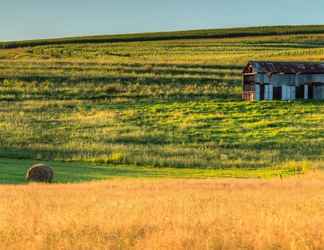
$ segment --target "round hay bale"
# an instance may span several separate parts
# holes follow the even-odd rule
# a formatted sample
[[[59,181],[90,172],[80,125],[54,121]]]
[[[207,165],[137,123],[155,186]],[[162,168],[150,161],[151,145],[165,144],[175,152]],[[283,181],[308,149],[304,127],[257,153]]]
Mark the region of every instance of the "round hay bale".
[[[51,183],[54,177],[54,173],[51,167],[48,166],[43,164],[37,164],[28,169],[26,176],[26,180],[28,181],[35,182],[40,182]]]

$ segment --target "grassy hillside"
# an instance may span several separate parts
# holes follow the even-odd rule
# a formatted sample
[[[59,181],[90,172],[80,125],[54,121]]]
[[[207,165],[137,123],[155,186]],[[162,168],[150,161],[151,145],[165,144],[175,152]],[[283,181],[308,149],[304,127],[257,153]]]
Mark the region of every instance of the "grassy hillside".
[[[88,162],[98,164],[120,164],[124,166],[228,169],[239,168],[279,168],[300,162],[321,162],[324,154],[324,102],[285,102],[281,101],[250,103],[241,101],[241,71],[244,64],[250,59],[319,61],[324,59],[324,33],[321,26],[298,26],[292,27],[258,28],[244,29],[244,37],[234,37],[242,29],[212,31],[210,37],[208,31],[196,31],[209,38],[191,39],[180,39],[168,40],[106,43],[106,41],[91,40],[86,43],[56,44],[23,47],[10,49],[0,49],[0,157],[52,161]],[[147,41],[152,36],[160,37],[164,34],[147,34]],[[222,34],[219,39],[215,34]]]

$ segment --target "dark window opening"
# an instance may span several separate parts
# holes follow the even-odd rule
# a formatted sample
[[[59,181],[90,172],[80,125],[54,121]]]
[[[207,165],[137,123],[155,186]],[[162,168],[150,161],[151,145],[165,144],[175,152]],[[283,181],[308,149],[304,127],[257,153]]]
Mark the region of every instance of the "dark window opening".
[[[282,87],[280,86],[278,87],[273,87],[273,100],[281,100],[282,98]]]
[[[308,99],[313,99],[314,97],[314,93],[313,84],[308,84]]]
[[[260,87],[260,100],[264,100],[265,94],[265,88],[263,84],[261,84]]]
[[[304,89],[304,85],[300,85],[302,86],[297,86],[296,89],[296,99],[304,99],[304,93],[305,93]]]

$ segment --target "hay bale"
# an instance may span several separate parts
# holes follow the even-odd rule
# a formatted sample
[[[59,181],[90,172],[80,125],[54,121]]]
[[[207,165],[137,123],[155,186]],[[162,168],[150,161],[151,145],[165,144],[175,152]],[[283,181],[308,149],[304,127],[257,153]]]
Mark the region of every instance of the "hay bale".
[[[26,180],[28,181],[35,182],[42,182],[51,183],[54,177],[54,173],[51,167],[48,166],[43,164],[37,164],[28,169],[26,176]]]

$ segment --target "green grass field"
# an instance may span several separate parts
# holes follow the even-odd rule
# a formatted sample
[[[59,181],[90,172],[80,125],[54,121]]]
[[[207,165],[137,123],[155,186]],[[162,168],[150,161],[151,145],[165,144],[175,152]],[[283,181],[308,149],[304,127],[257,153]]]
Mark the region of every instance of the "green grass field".
[[[229,178],[262,178],[266,179],[276,177],[284,177],[302,174],[309,170],[309,163],[305,162],[301,163],[291,162],[287,165],[267,168],[239,168],[217,169],[185,168],[180,169],[167,167],[161,168],[145,167],[130,165],[99,164],[79,162],[66,162],[52,161],[43,163],[51,165],[55,172],[54,183],[77,183],[87,181],[97,181],[111,179],[140,178],[163,178],[172,179],[176,178],[187,179]],[[28,168],[33,164],[40,161],[30,160],[0,159],[0,184],[22,184],[27,182],[24,177]]]
[[[27,166],[32,162],[47,161],[58,167],[57,182],[70,182],[119,176],[159,176],[208,177],[219,176],[242,177],[269,177],[303,172],[306,161],[308,167],[322,165],[324,148],[324,102],[287,102],[281,101],[248,103],[241,101],[241,72],[244,64],[251,60],[286,60],[319,61],[324,60],[324,26],[298,26],[294,27],[277,27],[203,31],[124,36],[122,41],[118,37],[95,37],[13,43],[3,43],[0,52],[0,154],[2,159],[0,183],[21,183]]]

